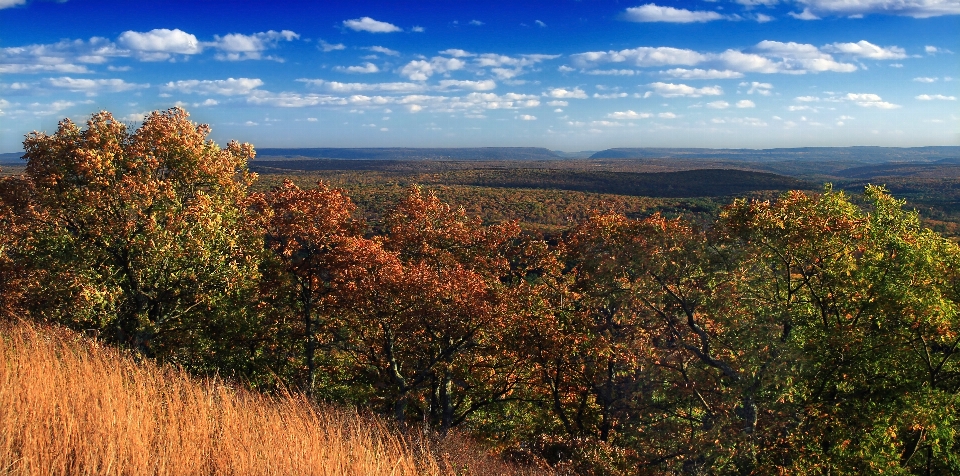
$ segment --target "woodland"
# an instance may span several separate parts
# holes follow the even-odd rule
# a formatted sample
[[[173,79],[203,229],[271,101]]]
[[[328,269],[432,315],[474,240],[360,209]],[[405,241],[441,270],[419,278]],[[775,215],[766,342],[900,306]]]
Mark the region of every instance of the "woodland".
[[[65,119],[54,134],[34,132],[24,139],[24,166],[0,176],[0,316],[7,321],[26,321],[76,330],[142,359],[174,366],[193,375],[218,375],[262,394],[295,392],[322,404],[371,409],[400,429],[469,435],[509,461],[566,474],[960,474],[960,248],[955,241],[958,180],[915,164],[822,168],[808,175],[785,172],[797,165],[675,159],[573,159],[549,162],[260,160],[250,144],[232,142],[221,148],[180,108],[151,113],[135,131],[106,112],[94,114],[83,127]]]

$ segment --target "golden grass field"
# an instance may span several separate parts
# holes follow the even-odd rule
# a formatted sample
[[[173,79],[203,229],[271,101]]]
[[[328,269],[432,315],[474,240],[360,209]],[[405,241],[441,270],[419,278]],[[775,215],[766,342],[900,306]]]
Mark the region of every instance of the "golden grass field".
[[[477,448],[475,444],[457,435],[437,444],[428,438],[403,436],[380,420],[339,409],[317,407],[298,395],[273,397],[236,389],[217,379],[198,380],[177,369],[137,361],[133,356],[104,346],[70,331],[19,324],[0,324],[0,474],[33,475],[331,475],[513,474],[518,471]]]

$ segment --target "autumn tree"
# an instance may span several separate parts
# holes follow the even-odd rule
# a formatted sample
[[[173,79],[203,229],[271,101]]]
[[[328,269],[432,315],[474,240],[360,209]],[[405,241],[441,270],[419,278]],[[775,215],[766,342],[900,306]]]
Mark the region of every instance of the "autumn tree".
[[[519,232],[515,224],[485,226],[477,219],[469,219],[462,210],[455,210],[415,187],[390,213],[387,220],[388,232],[383,238],[353,242],[355,265],[345,271],[338,284],[340,304],[347,319],[342,328],[347,336],[344,349],[349,354],[356,375],[363,377],[370,387],[371,397],[382,402],[401,422],[410,417],[425,420],[443,431],[461,423],[479,410],[507,398],[515,384],[514,370],[517,364],[499,344],[501,336],[509,332],[510,323],[504,300],[504,286],[500,278],[510,273],[504,251]]]
[[[232,348],[253,317],[246,308],[247,294],[257,276],[257,250],[262,248],[255,217],[246,214],[247,189],[255,178],[245,166],[255,153],[250,145],[232,142],[224,149],[207,139],[210,127],[189,122],[187,112],[175,108],[147,116],[141,127],[131,133],[124,124],[105,111],[91,116],[83,130],[68,119],[61,122],[55,134],[31,132],[24,142],[26,174],[34,190],[33,205],[42,216],[28,237],[35,252],[31,258],[36,268],[48,270],[55,278],[34,300],[55,306],[40,306],[43,317],[80,328],[100,330],[105,337],[149,355],[167,357],[191,365],[202,362],[242,366],[248,357]],[[47,292],[60,297],[52,301]]]
[[[257,195],[253,201],[263,203],[255,209],[265,217],[265,244],[271,255],[264,263],[264,279],[261,288],[269,298],[269,308],[262,311],[269,315],[277,315],[275,332],[282,333],[291,328],[293,335],[280,335],[279,339],[302,349],[303,364],[306,368],[306,374],[301,380],[301,388],[310,396],[317,386],[317,349],[322,344],[330,345],[335,339],[335,312],[330,309],[329,297],[333,289],[333,283],[343,267],[351,265],[355,258],[346,246],[348,240],[358,237],[362,225],[351,217],[355,207],[343,191],[329,188],[321,182],[313,189],[301,189],[288,180],[265,195]],[[296,316],[295,323],[286,324],[284,314],[288,309]]]

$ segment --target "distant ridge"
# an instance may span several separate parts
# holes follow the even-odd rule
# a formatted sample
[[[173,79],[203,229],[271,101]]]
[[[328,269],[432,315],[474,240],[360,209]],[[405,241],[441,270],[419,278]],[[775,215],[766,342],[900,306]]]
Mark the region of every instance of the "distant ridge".
[[[694,158],[729,159],[755,161],[774,160],[815,160],[819,161],[848,160],[871,162],[902,161],[933,161],[960,158],[960,146],[936,146],[905,148],[892,147],[857,146],[853,147],[816,147],[761,149],[719,149],[697,148],[616,148],[600,151],[590,156],[591,159],[634,158]]]
[[[299,158],[310,159],[324,158],[337,159],[400,160],[547,160],[563,158],[546,148],[528,147],[484,147],[482,148],[262,148],[257,150],[258,159],[295,159]]]

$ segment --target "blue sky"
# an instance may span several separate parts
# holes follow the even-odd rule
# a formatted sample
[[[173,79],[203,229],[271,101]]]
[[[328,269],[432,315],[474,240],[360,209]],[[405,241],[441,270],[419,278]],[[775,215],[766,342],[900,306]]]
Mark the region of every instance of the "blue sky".
[[[539,146],[569,151],[627,147],[687,147],[752,148],[867,145],[895,146],[960,145],[960,0],[870,0],[556,1],[552,2],[442,1],[259,2],[185,1],[132,2],[0,0],[0,152],[20,150],[24,134],[34,130],[52,132],[64,116],[81,122],[93,111],[106,110],[135,125],[145,112],[181,105],[198,121],[211,124],[217,142],[238,139],[262,147],[420,147]]]

